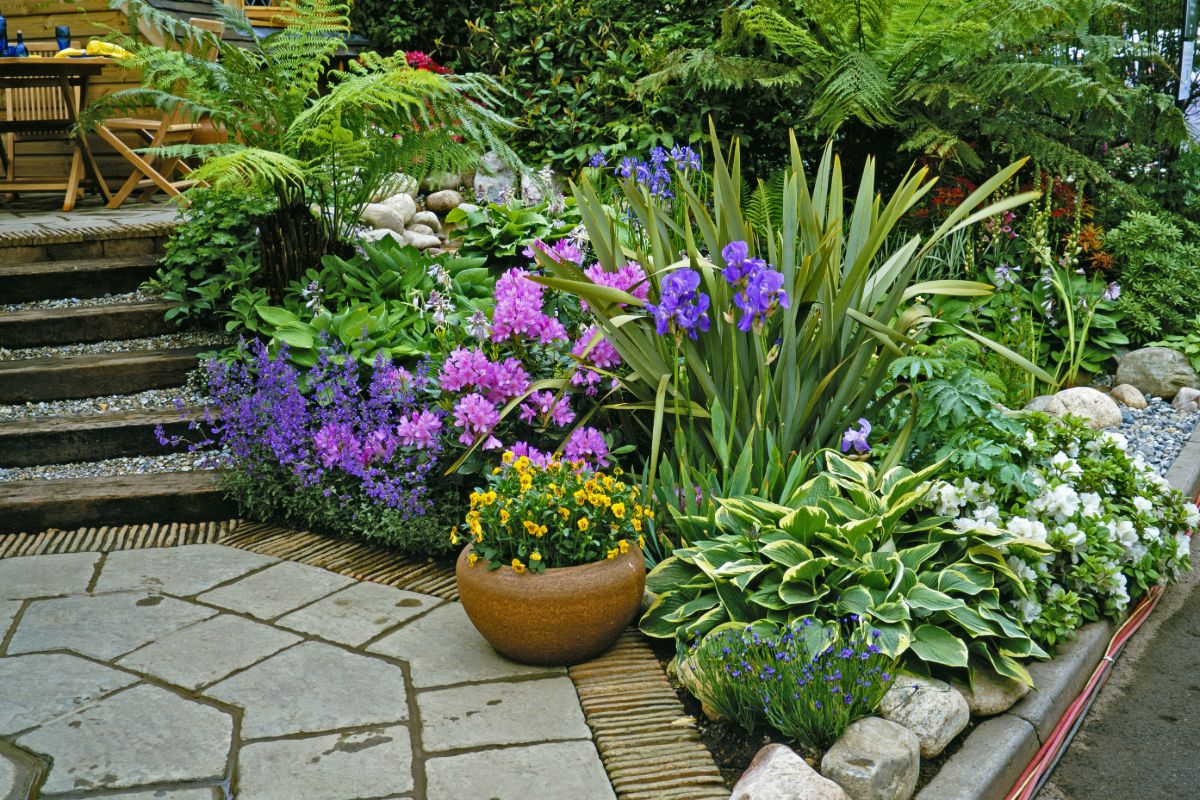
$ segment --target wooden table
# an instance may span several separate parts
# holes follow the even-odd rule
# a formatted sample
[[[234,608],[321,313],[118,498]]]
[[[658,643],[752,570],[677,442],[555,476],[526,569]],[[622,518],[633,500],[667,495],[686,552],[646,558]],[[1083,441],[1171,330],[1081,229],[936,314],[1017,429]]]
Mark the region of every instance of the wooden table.
[[[77,122],[80,108],[88,106],[89,79],[99,74],[104,66],[114,63],[114,59],[103,57],[68,58],[4,57],[0,59],[0,89],[14,89],[48,87],[60,89],[66,114],[45,119],[0,119],[0,133],[72,132]],[[72,137],[81,156],[84,168],[107,203],[111,198],[111,194],[100,173],[86,135],[75,130]],[[63,210],[69,210],[74,204],[74,192],[69,179],[64,184],[36,184],[0,180],[0,190],[17,191],[23,188],[68,188],[69,194]],[[78,88],[78,104],[74,90]],[[11,158],[13,154],[5,154],[5,158]]]

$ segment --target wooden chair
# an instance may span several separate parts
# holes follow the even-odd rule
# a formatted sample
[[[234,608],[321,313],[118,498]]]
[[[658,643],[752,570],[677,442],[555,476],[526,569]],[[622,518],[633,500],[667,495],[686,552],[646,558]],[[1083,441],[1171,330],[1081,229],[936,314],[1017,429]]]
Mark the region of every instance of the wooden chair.
[[[119,207],[135,190],[142,189],[140,199],[146,201],[159,190],[172,197],[180,197],[180,190],[191,186],[196,182],[186,179],[172,180],[175,171],[185,177],[192,169],[181,159],[176,157],[159,159],[153,154],[140,155],[117,136],[117,132],[133,133],[144,140],[149,149],[189,143],[201,124],[187,121],[182,114],[170,113],[160,119],[142,118],[115,118],[107,120],[96,131],[136,168],[108,203],[109,208]],[[189,25],[219,37],[223,34],[225,26],[223,21],[191,18]],[[213,45],[202,56],[211,59],[217,55],[217,48]]]
[[[84,171],[81,153],[75,145],[75,136],[71,129],[71,116],[58,86],[35,86],[5,89],[5,112],[7,121],[45,120],[47,126],[41,130],[5,133],[1,152],[6,182],[10,187],[34,191],[48,191],[61,189],[65,191],[63,211],[71,211],[82,194],[80,183]],[[16,179],[16,145],[22,142],[57,142],[70,143],[72,156],[66,180],[40,179]],[[26,46],[32,56],[51,57],[59,51],[56,42],[27,42]],[[73,99],[78,109],[80,99],[77,88]]]

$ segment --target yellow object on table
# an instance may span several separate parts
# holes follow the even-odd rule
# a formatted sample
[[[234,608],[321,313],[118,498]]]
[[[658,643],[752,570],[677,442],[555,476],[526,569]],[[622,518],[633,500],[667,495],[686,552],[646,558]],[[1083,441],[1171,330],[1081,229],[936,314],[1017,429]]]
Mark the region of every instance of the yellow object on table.
[[[86,55],[93,56],[101,56],[119,59],[130,57],[132,54],[120,46],[99,40],[95,39],[89,41],[86,47]]]
[[[88,55],[87,51],[79,48],[67,48],[57,52],[54,57],[57,58],[62,58],[84,56]]]

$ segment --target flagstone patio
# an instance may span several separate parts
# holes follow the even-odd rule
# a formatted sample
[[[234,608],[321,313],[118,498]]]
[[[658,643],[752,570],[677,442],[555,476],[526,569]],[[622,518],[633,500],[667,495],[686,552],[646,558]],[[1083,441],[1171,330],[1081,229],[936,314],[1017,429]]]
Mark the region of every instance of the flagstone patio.
[[[0,560],[0,796],[126,800],[364,800],[368,798],[542,800],[614,798],[571,679],[560,669],[526,667],[503,659],[475,632],[459,603],[356,580],[318,568],[219,545],[194,545],[170,548],[18,557]]]

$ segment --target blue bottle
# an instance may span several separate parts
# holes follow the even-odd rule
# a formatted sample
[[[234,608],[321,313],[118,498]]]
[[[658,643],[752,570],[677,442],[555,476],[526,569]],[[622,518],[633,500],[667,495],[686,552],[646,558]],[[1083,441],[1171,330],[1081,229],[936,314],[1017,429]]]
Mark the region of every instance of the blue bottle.
[[[18,31],[17,34],[17,43],[16,43],[14,55],[18,57],[28,57],[30,54],[23,42],[23,35],[22,31]]]
[[[5,18],[0,14],[0,57],[8,55],[8,48],[7,25]]]
[[[55,34],[57,46],[60,51],[67,49],[71,46],[71,37],[69,27],[65,25],[58,25],[55,29]]]

